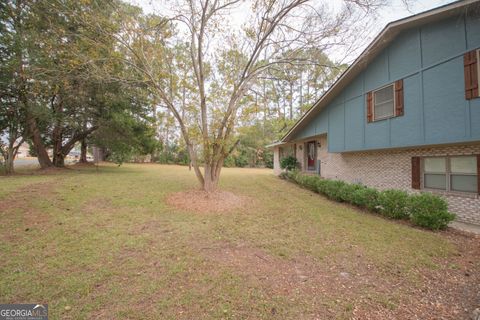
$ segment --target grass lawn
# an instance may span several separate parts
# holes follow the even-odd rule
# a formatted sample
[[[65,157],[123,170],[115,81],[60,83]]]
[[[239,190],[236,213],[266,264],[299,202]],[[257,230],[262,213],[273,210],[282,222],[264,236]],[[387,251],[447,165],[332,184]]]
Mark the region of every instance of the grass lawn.
[[[86,167],[41,174],[0,177],[0,303],[49,303],[50,319],[376,319],[464,319],[479,305],[480,269],[480,239],[451,231],[434,233],[387,220],[326,199],[273,176],[271,170],[251,169],[226,169],[222,171],[221,188],[242,197],[246,201],[240,208],[221,213],[191,212],[169,206],[165,200],[169,194],[198,187],[194,175],[185,166],[133,165],[120,166],[104,165],[98,169]]]

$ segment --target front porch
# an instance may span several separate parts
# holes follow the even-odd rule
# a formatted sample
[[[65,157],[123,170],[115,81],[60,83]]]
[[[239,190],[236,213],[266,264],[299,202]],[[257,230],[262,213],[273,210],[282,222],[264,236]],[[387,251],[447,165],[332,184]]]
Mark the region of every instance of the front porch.
[[[307,174],[313,174],[322,176],[322,160],[328,152],[327,149],[327,138],[326,134],[316,136],[290,142],[272,145],[274,152],[274,173],[278,175],[282,172],[281,163],[282,159],[289,156],[293,156],[297,159],[300,170]]]

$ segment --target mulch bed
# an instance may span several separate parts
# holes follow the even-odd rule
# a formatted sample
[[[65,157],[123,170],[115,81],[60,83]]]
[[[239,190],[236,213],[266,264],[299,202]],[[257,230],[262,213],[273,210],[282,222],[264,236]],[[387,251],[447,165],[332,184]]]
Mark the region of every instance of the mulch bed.
[[[211,193],[200,190],[189,190],[186,191],[169,194],[166,199],[167,204],[178,209],[196,212],[199,213],[225,213],[239,208],[248,203],[248,197],[236,195],[230,192],[217,190]]]

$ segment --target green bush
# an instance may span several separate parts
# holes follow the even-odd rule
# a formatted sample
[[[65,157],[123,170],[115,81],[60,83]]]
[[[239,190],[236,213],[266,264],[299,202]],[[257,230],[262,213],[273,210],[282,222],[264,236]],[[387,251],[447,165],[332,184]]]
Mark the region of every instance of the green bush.
[[[295,169],[294,170],[282,172],[280,175],[280,177],[285,179],[290,180],[298,184],[299,184],[298,179],[299,174],[300,176],[299,170]]]
[[[280,167],[283,169],[287,169],[285,170],[290,171],[298,168],[299,166],[299,164],[297,160],[294,156],[287,156],[289,157],[282,158],[280,161]]]
[[[385,216],[394,219],[409,219],[409,214],[408,201],[409,197],[408,193],[404,191],[391,189],[380,192],[378,199],[378,204],[380,213]]]
[[[317,192],[316,191],[318,190],[316,188],[317,182],[319,178],[315,176],[304,175],[303,178],[302,182],[302,186],[309,190]]]
[[[327,186],[330,182],[330,180],[320,178],[317,180],[316,187],[316,191],[321,194],[325,195],[326,194],[326,190]]]
[[[353,204],[354,197],[354,193],[358,190],[366,188],[358,184],[344,184],[339,191],[339,197],[341,201]]]
[[[342,196],[341,189],[345,187],[346,183],[342,181],[338,180],[326,180],[328,181],[325,187],[325,192],[324,192],[327,197],[333,200],[340,201],[344,201],[342,200]]]
[[[433,230],[445,229],[448,225],[448,223],[455,219],[455,215],[449,212],[447,202],[442,198],[436,195],[429,193],[421,193],[423,194],[411,195],[409,199],[408,204],[410,215],[410,220],[416,225]]]
[[[338,180],[332,180],[324,179],[318,176],[308,175],[302,174],[298,169],[294,169],[283,173],[279,177],[293,181],[305,188],[319,193],[325,195],[330,199],[341,202],[346,202],[371,211],[376,211],[387,217],[395,219],[406,219],[410,218],[413,224],[426,228],[434,230],[443,229],[455,218],[454,214],[448,212],[446,201],[438,196],[428,193],[414,195],[410,195],[404,191],[391,189],[380,192],[375,189],[356,184],[351,184]]]
[[[286,180],[290,179],[289,178],[288,172],[282,172],[279,174],[279,178]]]
[[[379,193],[376,189],[366,187],[358,189],[353,193],[351,203],[357,206],[373,211],[378,211],[378,201]]]
[[[273,156],[273,152],[267,151],[265,151],[263,160],[266,168],[268,168],[273,169],[274,167]]]

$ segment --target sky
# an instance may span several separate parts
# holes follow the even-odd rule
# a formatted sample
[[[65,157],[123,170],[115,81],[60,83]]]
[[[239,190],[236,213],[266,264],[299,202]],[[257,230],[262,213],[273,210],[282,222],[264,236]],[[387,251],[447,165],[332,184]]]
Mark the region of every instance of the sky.
[[[348,63],[352,62],[361,52],[388,23],[411,15],[420,13],[455,1],[456,0],[408,0],[408,7],[405,6],[404,1],[400,0],[390,0],[390,5],[381,9],[378,13],[378,17],[372,30],[367,33],[362,35],[365,39],[355,51],[350,55],[346,54],[340,50],[327,53],[331,59],[337,62]],[[126,0],[135,5],[142,7],[144,11],[149,13],[156,12],[168,12],[168,7],[176,0]],[[235,25],[240,26],[247,17],[246,11],[240,7],[237,11],[232,12],[229,21]],[[315,2],[323,1],[334,8],[342,4],[343,0],[311,0]]]
[[[383,9],[379,13],[379,32],[387,23],[415,14],[425,11],[450,3],[455,2],[455,0],[409,0],[409,5],[407,9],[401,0],[391,0],[391,4]],[[151,12],[168,7],[170,0],[126,0],[129,2],[143,8],[145,12]],[[244,16],[239,12],[232,19],[241,21]],[[325,0],[334,5],[343,1],[341,0]]]

